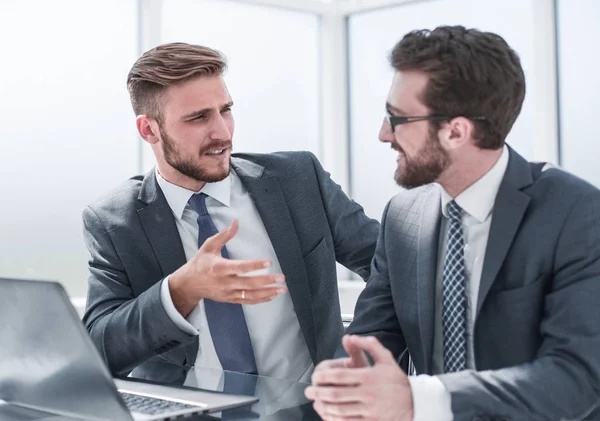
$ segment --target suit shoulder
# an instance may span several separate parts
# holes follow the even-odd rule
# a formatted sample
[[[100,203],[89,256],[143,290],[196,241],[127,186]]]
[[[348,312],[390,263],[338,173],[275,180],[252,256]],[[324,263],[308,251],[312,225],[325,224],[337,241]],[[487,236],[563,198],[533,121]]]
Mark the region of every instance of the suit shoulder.
[[[233,154],[233,157],[246,160],[263,166],[270,170],[288,170],[299,167],[305,167],[308,165],[314,165],[313,163],[318,161],[314,154],[308,151],[278,151],[280,152],[266,153],[237,153]]]
[[[89,204],[88,208],[92,209],[97,214],[101,214],[107,212],[112,212],[117,211],[122,212],[128,208],[137,209],[135,205],[138,201],[137,199],[141,188],[144,177],[143,175],[136,175],[127,180],[98,198]]]
[[[404,189],[394,196],[392,198],[388,203],[388,213],[394,212],[394,213],[407,211],[408,210],[413,209],[417,206],[420,208],[428,203],[425,203],[431,199],[431,195],[435,193],[439,195],[440,193],[440,185],[433,183],[424,186],[411,189]]]
[[[542,170],[541,174],[530,188],[532,192],[537,195],[542,195],[547,197],[554,196],[560,196],[563,202],[574,202],[584,196],[593,195],[600,195],[600,190],[588,182],[569,172],[547,163]]]

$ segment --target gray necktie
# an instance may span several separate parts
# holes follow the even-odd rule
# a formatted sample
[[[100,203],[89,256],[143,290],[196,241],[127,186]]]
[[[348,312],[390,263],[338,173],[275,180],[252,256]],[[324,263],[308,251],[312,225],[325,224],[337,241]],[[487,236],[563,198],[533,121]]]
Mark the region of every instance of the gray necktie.
[[[224,370],[234,371],[252,374],[258,374],[253,350],[243,310],[240,304],[225,303],[204,299],[206,314],[209,328],[216,352]],[[199,229],[198,238],[198,248],[209,238],[218,233],[206,206],[206,194],[200,193],[192,196],[188,202],[198,214],[197,220]],[[222,257],[229,258],[226,247],[222,247]]]
[[[446,253],[443,274],[443,310],[442,314],[443,332],[443,344],[444,372],[454,372],[466,369],[467,355],[466,336],[467,314],[466,280],[464,264],[464,246],[461,217],[462,209],[452,200],[447,206],[449,217],[449,222]]]

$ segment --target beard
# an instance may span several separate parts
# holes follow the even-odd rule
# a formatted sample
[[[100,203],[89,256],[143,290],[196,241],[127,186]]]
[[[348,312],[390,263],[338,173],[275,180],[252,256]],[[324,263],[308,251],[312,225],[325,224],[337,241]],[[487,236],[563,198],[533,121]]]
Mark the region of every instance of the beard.
[[[211,183],[224,180],[230,174],[230,160],[216,170],[211,171],[202,167],[190,156],[185,156],[181,153],[173,139],[166,132],[160,124],[159,129],[162,141],[161,145],[164,158],[167,163],[183,175],[198,181]],[[232,148],[231,142],[216,141],[203,148],[197,156],[200,157],[210,150],[214,150]]]
[[[435,182],[451,163],[450,155],[441,146],[436,133],[430,133],[426,143],[414,158],[409,158],[398,145],[393,144],[393,148],[401,153],[404,159],[404,163],[400,162],[396,170],[394,179],[399,186],[407,189],[411,189]]]

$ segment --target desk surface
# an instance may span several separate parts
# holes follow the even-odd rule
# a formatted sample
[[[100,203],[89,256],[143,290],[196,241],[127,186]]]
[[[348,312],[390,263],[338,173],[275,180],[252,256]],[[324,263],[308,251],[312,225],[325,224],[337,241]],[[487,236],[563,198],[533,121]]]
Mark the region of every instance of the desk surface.
[[[147,380],[171,386],[223,392],[258,397],[259,401],[253,405],[212,414],[186,419],[202,421],[215,420],[237,420],[242,421],[249,420],[256,421],[260,420],[277,421],[320,421],[321,419],[312,408],[312,404],[304,396],[304,391],[308,384],[261,376],[256,376],[199,367],[183,367],[165,364],[163,373],[168,373],[171,367],[173,375],[172,379],[167,379],[168,375],[161,378],[146,378],[140,380]],[[178,373],[184,373],[181,377]]]

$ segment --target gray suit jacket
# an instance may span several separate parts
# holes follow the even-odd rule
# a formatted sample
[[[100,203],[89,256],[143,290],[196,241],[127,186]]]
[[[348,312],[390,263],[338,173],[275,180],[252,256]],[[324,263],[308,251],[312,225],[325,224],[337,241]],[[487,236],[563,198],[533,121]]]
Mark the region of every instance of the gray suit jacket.
[[[479,291],[473,339],[477,371],[470,370],[439,376],[450,394],[455,420],[503,420],[600,419],[599,414],[589,414],[600,401],[600,191],[580,179],[558,169],[542,170],[543,164],[529,163],[511,149],[508,167],[496,198]],[[348,331],[355,334],[374,335],[398,357],[407,347],[417,372],[431,374],[434,336],[434,297],[441,217],[439,185],[429,186],[401,192],[390,201],[383,216],[380,236],[372,266],[370,280],[358,301],[354,320]]]
[[[198,349],[198,339],[180,330],[167,315],[160,301],[160,281],[187,262],[174,218],[152,170],[144,177],[134,177],[112,193],[86,208],[83,213],[85,241],[91,255],[87,306],[83,320],[94,342],[113,373],[123,375],[136,368],[135,376],[174,383],[182,381],[187,367],[194,364]],[[263,221],[280,263],[294,307],[312,359],[315,364],[332,356],[343,332],[337,286],[336,260],[367,280],[379,230],[377,221],[367,218],[360,206],[348,198],[323,169],[312,154],[304,152],[284,152],[271,154],[234,154],[231,164],[251,196]]]

